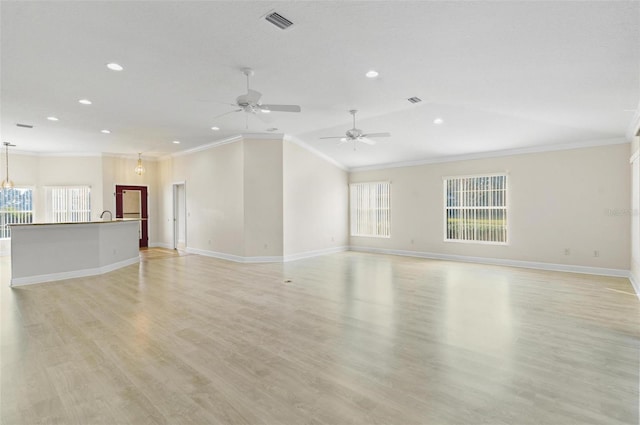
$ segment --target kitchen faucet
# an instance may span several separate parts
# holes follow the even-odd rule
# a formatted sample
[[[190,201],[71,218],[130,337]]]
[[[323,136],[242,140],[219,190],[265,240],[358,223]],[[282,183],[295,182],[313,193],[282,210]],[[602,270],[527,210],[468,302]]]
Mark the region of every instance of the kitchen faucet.
[[[113,219],[112,212],[108,210],[104,210],[101,214],[100,216],[101,220],[105,214],[105,213],[109,213],[110,217],[109,221],[112,221]]]

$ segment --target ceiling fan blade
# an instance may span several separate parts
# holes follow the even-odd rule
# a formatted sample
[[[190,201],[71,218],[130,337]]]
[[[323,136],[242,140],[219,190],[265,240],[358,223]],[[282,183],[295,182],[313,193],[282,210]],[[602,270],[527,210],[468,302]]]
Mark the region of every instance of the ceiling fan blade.
[[[237,103],[220,102],[215,100],[207,99],[196,99],[197,102],[208,103],[215,103],[215,104],[231,106],[236,107],[238,106]]]
[[[212,119],[216,119],[221,117],[232,113],[239,112],[243,111],[243,109],[237,109],[218,115],[213,117]]]
[[[359,141],[366,144],[371,145],[375,145],[377,141],[373,140],[363,137],[362,137],[357,140]]]
[[[377,133],[363,134],[362,137],[369,137],[367,138],[374,137],[390,137],[391,135],[391,134],[387,132],[388,133]]]
[[[326,137],[321,137],[318,139],[341,139],[346,137],[344,136],[330,136]]]
[[[264,105],[260,105],[260,108],[264,110],[274,111],[279,112],[301,112],[301,107],[298,105],[284,105],[266,104],[262,104]]]

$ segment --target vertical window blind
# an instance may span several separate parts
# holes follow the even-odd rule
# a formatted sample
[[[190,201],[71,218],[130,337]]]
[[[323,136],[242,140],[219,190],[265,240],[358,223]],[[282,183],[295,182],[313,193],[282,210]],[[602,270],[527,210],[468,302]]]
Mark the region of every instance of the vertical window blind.
[[[503,244],[507,242],[507,174],[501,174],[491,175],[444,178],[445,212],[445,240],[452,241],[472,241]]]
[[[91,209],[90,194],[91,190],[90,186],[55,186],[46,188],[48,205],[47,212],[49,222],[86,222],[91,220]]]
[[[0,189],[0,238],[10,238],[10,224],[27,224],[33,222],[33,189],[27,188],[14,188],[8,189]]]
[[[377,182],[375,183],[355,183],[350,185],[350,214],[351,236],[358,236],[390,237],[390,182]]]

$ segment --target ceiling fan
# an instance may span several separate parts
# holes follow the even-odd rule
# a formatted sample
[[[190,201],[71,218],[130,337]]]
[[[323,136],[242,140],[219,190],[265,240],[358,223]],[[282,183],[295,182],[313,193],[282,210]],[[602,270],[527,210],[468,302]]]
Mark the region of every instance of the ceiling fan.
[[[239,96],[236,99],[236,103],[229,105],[238,107],[238,109],[224,113],[213,118],[218,118],[225,115],[236,112],[245,112],[247,117],[247,129],[248,127],[248,115],[251,114],[257,115],[258,113],[283,112],[301,112],[301,107],[297,105],[262,104],[260,101],[262,94],[256,90],[250,89],[250,77],[254,75],[254,71],[250,68],[242,68],[242,73],[246,76],[247,86],[247,93]]]
[[[357,128],[356,129],[355,121],[357,110],[350,110],[349,112],[353,117],[353,128],[345,132],[346,136],[334,136],[322,137],[319,139],[340,139],[340,142],[347,142],[351,141],[356,142],[360,142],[371,145],[375,145],[376,141],[369,138],[376,137],[389,137],[392,135],[388,132],[382,133],[363,133],[363,131]]]

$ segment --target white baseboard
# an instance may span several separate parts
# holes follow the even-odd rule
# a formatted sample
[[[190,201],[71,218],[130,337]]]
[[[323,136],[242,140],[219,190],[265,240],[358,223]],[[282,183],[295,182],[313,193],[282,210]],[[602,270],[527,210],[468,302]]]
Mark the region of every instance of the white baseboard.
[[[222,259],[235,262],[244,263],[256,263],[279,262],[283,261],[283,256],[266,256],[246,257],[229,254],[213,251],[206,250],[195,248],[188,247],[184,250],[188,253],[191,253],[205,256],[210,257]]]
[[[350,250],[355,251],[415,257],[432,259],[477,263],[535,269],[567,272],[629,278],[629,270],[570,265],[539,262],[533,262],[516,260],[466,256],[425,252],[398,250],[354,246],[350,246]]]
[[[242,263],[257,263],[280,262],[284,262],[293,261],[305,258],[309,258],[328,254],[347,251],[349,247],[345,246],[338,247],[333,247],[325,249],[303,252],[284,256],[263,256],[247,257],[194,248],[187,247],[185,252],[217,258]]]
[[[17,278],[12,278],[10,284],[12,287],[39,283],[56,281],[68,279],[98,275],[113,271],[127,266],[139,263],[140,259],[138,256],[132,258],[104,266],[95,268],[72,271],[25,277]]]
[[[640,300],[640,279],[639,279],[635,276],[633,272],[629,272],[629,279],[634,290],[639,300]]]
[[[285,255],[283,261],[286,262],[298,260],[308,258],[330,254],[347,251],[349,247],[345,246],[340,246],[338,247],[334,247],[317,250],[307,251],[295,254]]]

